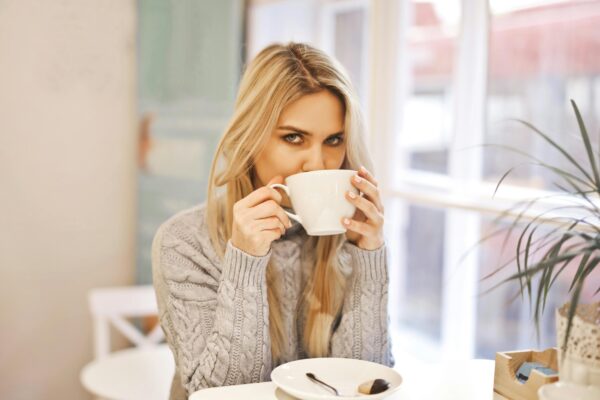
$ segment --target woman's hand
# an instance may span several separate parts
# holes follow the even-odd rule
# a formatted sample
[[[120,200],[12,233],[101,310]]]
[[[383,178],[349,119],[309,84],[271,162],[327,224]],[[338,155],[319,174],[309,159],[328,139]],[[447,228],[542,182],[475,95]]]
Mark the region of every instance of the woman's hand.
[[[370,172],[363,167],[361,167],[357,175],[351,178],[352,183],[364,196],[359,196],[347,191],[345,198],[357,207],[355,214],[351,220],[346,218],[342,220],[343,225],[347,228],[346,237],[352,243],[365,250],[376,250],[384,244],[383,229],[384,220],[383,209],[378,188],[378,184]]]
[[[234,204],[233,211],[233,221],[231,243],[239,249],[254,256],[263,256],[267,254],[273,241],[279,239],[291,225],[289,218],[281,207],[282,195],[268,185],[275,183],[283,183],[283,179],[280,175],[272,179],[267,185],[256,190]]]

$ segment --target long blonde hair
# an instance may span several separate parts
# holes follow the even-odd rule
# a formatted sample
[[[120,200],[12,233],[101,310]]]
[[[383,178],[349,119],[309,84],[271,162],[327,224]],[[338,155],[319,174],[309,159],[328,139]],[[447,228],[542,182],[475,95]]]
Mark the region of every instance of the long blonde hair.
[[[366,150],[363,138],[365,128],[357,97],[343,68],[337,61],[321,51],[307,44],[290,43],[286,45],[274,44],[262,50],[246,68],[240,84],[233,115],[218,145],[209,176],[207,206],[207,223],[211,241],[220,257],[224,256],[226,243],[231,238],[233,218],[233,205],[256,189],[252,184],[253,164],[276,127],[280,115],[286,106],[305,95],[327,90],[338,97],[343,104],[345,115],[344,123],[346,155],[341,169],[356,169],[363,165],[370,170],[372,164]],[[306,320],[303,336],[303,344],[308,357],[328,356],[334,320],[341,310],[345,282],[337,263],[337,253],[343,243],[343,235],[310,238],[308,242],[315,250],[315,263],[311,278],[302,294],[302,308]],[[277,279],[275,269],[270,262],[267,268],[267,280],[269,311],[269,327],[273,360],[277,363],[282,355],[284,339],[284,328],[274,284]]]

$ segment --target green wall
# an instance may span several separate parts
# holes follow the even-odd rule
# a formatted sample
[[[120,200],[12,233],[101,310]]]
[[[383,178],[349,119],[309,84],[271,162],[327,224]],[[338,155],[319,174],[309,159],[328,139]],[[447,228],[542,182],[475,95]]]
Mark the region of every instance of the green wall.
[[[137,281],[141,284],[151,283],[151,242],[158,226],[175,213],[205,201],[207,178],[215,147],[232,111],[242,64],[244,0],[139,0],[138,5],[138,94],[140,119],[149,112],[155,115],[150,131],[152,144],[147,159],[147,169],[140,169],[138,184]]]

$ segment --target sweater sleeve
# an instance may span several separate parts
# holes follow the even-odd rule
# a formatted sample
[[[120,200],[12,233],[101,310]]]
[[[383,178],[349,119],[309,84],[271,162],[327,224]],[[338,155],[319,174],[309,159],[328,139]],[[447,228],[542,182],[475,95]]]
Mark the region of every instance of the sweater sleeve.
[[[338,327],[332,335],[331,346],[331,356],[367,360],[390,366],[394,366],[394,361],[391,351],[391,340],[389,336],[388,295],[389,279],[385,245],[375,250],[364,250],[348,242],[344,246],[349,254],[349,258],[346,262],[352,266]]]
[[[175,357],[176,367],[180,382],[188,395],[202,388],[267,381],[271,368],[271,359],[266,282],[266,267],[271,252],[262,257],[255,257],[238,249],[228,242],[223,262],[219,265],[206,254],[212,252],[212,248],[206,249],[209,244],[191,240],[193,233],[160,228],[155,237],[152,250],[153,277],[159,311],[159,319],[169,345]]]

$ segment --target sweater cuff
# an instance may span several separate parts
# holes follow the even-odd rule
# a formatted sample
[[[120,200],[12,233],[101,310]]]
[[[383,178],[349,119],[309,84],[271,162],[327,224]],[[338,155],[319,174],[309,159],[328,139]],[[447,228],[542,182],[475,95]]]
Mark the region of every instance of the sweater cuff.
[[[385,244],[374,250],[368,250],[362,249],[352,243],[348,242],[351,254],[361,279],[382,282],[387,282],[389,278],[386,257],[386,248]]]
[[[271,254],[271,250],[265,255],[260,257],[251,255],[236,247],[228,240],[223,264],[222,277],[231,281],[237,286],[256,286],[262,284],[266,278],[266,268]]]

